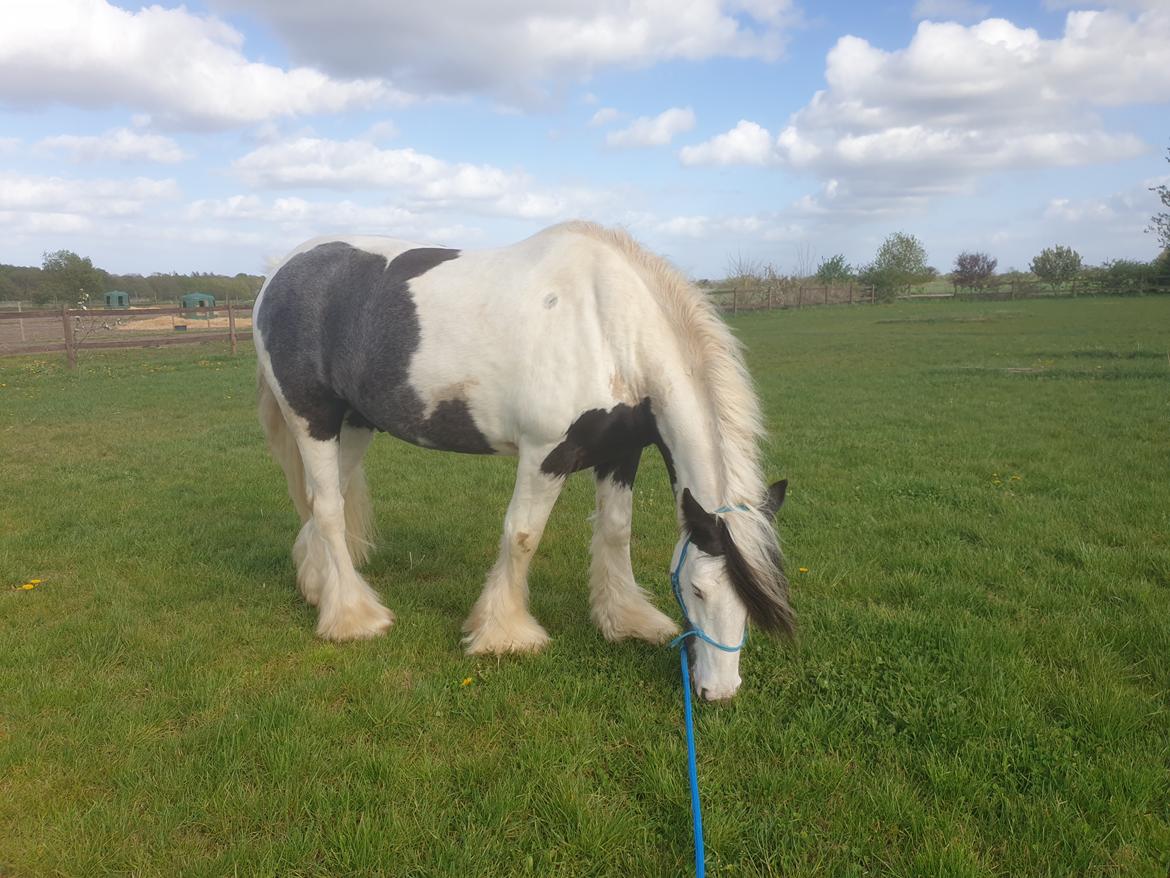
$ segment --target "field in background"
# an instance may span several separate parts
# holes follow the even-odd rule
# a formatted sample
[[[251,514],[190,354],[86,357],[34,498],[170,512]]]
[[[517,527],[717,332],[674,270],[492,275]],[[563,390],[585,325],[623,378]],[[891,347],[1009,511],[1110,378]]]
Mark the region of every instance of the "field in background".
[[[644,644],[606,645],[586,617],[591,478],[573,478],[554,512],[531,575],[533,610],[554,638],[541,657],[471,660],[459,652],[459,630],[493,558],[514,469],[512,461],[437,454],[379,437],[368,463],[383,543],[366,572],[400,620],[385,639],[336,647],[313,638],[313,613],[297,599],[289,553],[297,522],[255,420],[252,359],[211,349],[83,352],[76,374],[56,354],[0,362],[0,875],[681,875],[690,869],[691,843],[676,655]],[[1161,297],[827,308],[746,315],[737,320],[772,430],[767,471],[792,483],[780,523],[801,627],[791,647],[753,635],[743,655],[744,690],[733,704],[697,709],[699,765],[712,874],[810,876],[1165,875],[1170,844],[1170,406],[1170,299]],[[668,609],[667,565],[675,537],[671,493],[658,455],[647,453],[635,500],[634,571]]]

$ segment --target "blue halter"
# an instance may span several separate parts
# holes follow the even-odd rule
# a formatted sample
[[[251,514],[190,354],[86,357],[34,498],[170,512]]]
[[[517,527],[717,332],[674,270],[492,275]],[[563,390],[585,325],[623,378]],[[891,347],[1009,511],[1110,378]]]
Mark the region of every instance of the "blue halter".
[[[688,768],[695,847],[695,873],[698,878],[705,876],[705,861],[701,813],[698,786],[689,666],[687,650],[683,647],[679,652],[684,698],[684,710],[687,739]],[[681,645],[688,637],[696,637],[725,652],[738,652],[747,642],[747,630],[745,625],[743,637],[738,645],[732,646],[718,642],[700,629],[689,617],[681,595],[680,574],[692,541],[688,535],[679,556],[679,560],[671,574],[672,589],[687,627],[685,631],[671,641],[669,646],[673,648]],[[750,507],[743,505],[721,507],[714,512],[721,514],[737,510],[748,511]]]

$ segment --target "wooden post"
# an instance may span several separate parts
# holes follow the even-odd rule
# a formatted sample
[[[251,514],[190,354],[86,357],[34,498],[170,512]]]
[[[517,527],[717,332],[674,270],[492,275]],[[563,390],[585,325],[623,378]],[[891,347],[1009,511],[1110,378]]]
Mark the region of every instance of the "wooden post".
[[[18,319],[18,323],[21,342],[26,342],[26,337],[23,319]],[[17,309],[18,313],[22,312],[22,301],[17,301]]]
[[[803,300],[803,286],[798,284],[798,309],[802,308]]]
[[[853,305],[854,301],[854,286],[852,282],[850,282],[849,287],[849,304]]]
[[[67,366],[70,369],[76,369],[77,365],[77,357],[73,325],[70,317],[68,308],[62,304],[61,311],[63,324],[64,340],[66,350]]]
[[[773,289],[771,284],[769,284],[768,289],[768,309],[769,311],[773,309]]]
[[[230,349],[233,356],[237,354],[237,341],[235,317],[232,300],[229,295],[227,301],[227,305],[229,325]]]
[[[829,300],[829,286],[825,284],[824,291],[824,304],[828,304]]]
[[[876,285],[871,284],[871,290],[870,288],[871,297],[870,295],[871,300],[871,304],[876,304]]]
[[[738,289],[733,287],[733,315],[738,315]]]

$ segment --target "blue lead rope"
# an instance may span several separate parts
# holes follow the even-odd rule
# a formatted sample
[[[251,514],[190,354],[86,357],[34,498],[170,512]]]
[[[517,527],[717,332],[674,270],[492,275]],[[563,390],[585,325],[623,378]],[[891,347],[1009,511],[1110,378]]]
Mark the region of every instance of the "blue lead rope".
[[[690,789],[695,851],[695,873],[698,878],[705,878],[705,855],[697,772],[689,663],[686,648],[679,648],[684,701],[684,714],[687,745],[688,773]],[[687,627],[685,631],[670,642],[670,648],[682,647],[687,638],[696,637],[721,650],[728,652],[737,652],[745,645],[747,638],[746,626],[743,637],[738,645],[730,646],[716,641],[704,632],[690,619],[681,595],[680,575],[691,541],[689,536],[681,550],[678,562],[671,574],[672,589]],[[740,505],[733,507],[720,507],[715,513],[725,513],[737,509],[745,511],[750,507]]]

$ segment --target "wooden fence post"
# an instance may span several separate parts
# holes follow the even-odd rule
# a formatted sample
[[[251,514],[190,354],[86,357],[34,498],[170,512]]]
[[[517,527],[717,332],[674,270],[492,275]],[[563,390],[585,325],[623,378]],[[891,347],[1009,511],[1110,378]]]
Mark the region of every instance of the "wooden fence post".
[[[871,305],[876,303],[876,285],[870,284],[870,295]]]
[[[824,304],[828,305],[829,301],[829,285],[824,285]]]
[[[738,289],[733,288],[733,315],[738,315]]]
[[[771,284],[769,284],[768,289],[768,309],[769,311],[773,309],[773,290]]]
[[[233,356],[237,354],[237,341],[235,315],[231,297],[229,296],[227,300],[227,304],[229,325],[230,351]]]
[[[803,302],[803,286],[798,284],[798,309],[802,308]]]
[[[854,304],[854,286],[852,282],[850,282],[849,287],[849,304]]]
[[[63,304],[61,309],[65,348],[66,349],[67,367],[72,370],[77,368],[77,358],[74,331],[68,308]]]

